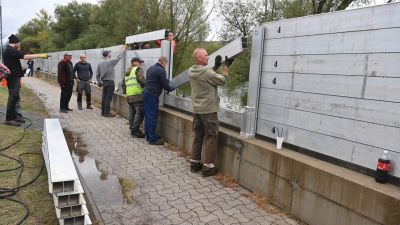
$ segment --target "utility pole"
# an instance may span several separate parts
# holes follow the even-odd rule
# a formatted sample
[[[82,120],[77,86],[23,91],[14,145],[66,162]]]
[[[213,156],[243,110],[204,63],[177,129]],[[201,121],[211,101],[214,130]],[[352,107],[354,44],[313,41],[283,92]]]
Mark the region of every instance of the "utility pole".
[[[3,39],[2,24],[2,9],[1,0],[0,1],[0,40],[1,38],[0,43],[0,54],[1,62],[3,62]]]

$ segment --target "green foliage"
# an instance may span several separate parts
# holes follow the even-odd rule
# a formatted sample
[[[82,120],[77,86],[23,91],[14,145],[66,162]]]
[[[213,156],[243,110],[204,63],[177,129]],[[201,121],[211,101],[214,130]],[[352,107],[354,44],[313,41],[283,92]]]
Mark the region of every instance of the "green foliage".
[[[53,41],[57,48],[64,49],[67,45],[69,43],[77,39],[84,32],[88,31],[90,23],[90,17],[93,11],[97,10],[97,7],[93,5],[88,3],[84,3],[80,4],[74,1],[65,6],[59,5],[55,8],[54,14],[57,22],[53,24],[52,29],[55,35]]]
[[[223,25],[222,29],[219,34],[222,39],[225,40],[233,39],[239,35],[247,36],[250,35],[250,30],[260,23],[260,18],[262,18],[263,11],[261,3],[257,1],[247,0],[219,0],[219,13],[223,20]]]
[[[43,9],[38,13],[37,13],[35,18],[20,27],[18,31],[18,36],[20,37],[22,44],[21,48],[25,52],[37,53],[40,52],[45,51],[53,47],[47,43],[51,36],[50,26],[53,24],[51,16]]]

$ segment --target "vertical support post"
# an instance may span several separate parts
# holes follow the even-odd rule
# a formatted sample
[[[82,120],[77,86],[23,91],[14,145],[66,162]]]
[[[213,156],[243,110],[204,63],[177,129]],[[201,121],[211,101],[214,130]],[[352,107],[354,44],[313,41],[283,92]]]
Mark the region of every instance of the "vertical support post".
[[[168,60],[168,64],[165,69],[166,71],[167,80],[172,78],[173,60],[173,51],[172,46],[173,48],[172,42],[167,40],[163,40],[161,43],[161,56],[163,56],[167,58]],[[160,104],[158,105],[162,106],[164,105],[165,99],[165,91],[163,91],[161,95],[159,100]]]
[[[245,137],[254,137],[257,130],[257,121],[258,115],[259,97],[261,84],[262,68],[264,47],[265,27],[261,25],[253,30],[252,44],[251,55],[249,82],[247,106],[245,111],[242,116],[241,134]]]

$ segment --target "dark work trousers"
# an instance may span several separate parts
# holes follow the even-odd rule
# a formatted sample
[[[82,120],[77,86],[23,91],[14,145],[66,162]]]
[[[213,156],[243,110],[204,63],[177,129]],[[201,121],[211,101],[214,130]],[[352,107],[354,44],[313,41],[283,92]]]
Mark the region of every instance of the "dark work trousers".
[[[110,113],[110,105],[114,93],[115,85],[114,81],[105,80],[104,82],[103,80],[103,84],[102,101],[102,105],[101,103],[102,111],[102,115],[105,115]]]
[[[69,107],[69,102],[71,98],[73,89],[73,85],[74,85],[73,81],[69,81],[64,87],[61,87],[60,105],[60,109],[62,109],[67,110]]]
[[[16,108],[17,104],[20,99],[20,79],[19,77],[15,83],[13,82],[12,84],[8,83],[8,91],[9,93],[7,105],[6,120],[9,121],[17,119],[17,115]]]
[[[17,117],[22,117],[21,104],[21,95],[18,99],[18,101],[17,101],[15,109],[16,109]],[[16,87],[20,89],[19,91],[20,93],[21,87],[21,82],[19,81],[16,83]]]
[[[29,67],[29,71],[30,69],[28,76],[31,76],[32,78],[33,74],[34,70],[33,72],[34,68],[32,67],[33,68]]]
[[[145,117],[145,130],[146,140],[152,142],[157,141],[159,137],[157,136],[156,132],[158,117],[159,102],[159,98],[158,96],[154,96],[146,93],[142,93],[143,105]]]
[[[129,103],[129,125],[130,131],[132,135],[140,134],[140,126],[144,119],[143,103],[141,101],[139,102],[133,102]]]
[[[193,130],[195,134],[195,137],[193,141],[191,159],[194,161],[200,161],[201,157],[202,149],[204,150],[204,158],[203,163],[206,164],[215,163],[215,157],[218,146],[219,122],[217,112],[206,114],[193,114]]]
[[[82,94],[84,90],[86,96],[86,100],[87,106],[90,106],[91,104],[91,90],[90,81],[85,81],[79,80],[77,86],[77,91],[78,93],[77,98],[77,102],[78,106],[82,107]]]

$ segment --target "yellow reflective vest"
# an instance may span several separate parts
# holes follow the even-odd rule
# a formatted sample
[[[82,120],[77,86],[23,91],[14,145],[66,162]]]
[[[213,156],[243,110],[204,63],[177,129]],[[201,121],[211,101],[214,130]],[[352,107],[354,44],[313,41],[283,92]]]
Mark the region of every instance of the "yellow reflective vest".
[[[131,71],[129,75],[130,76],[125,76],[126,93],[127,96],[138,95],[142,94],[142,88],[138,82],[136,78],[136,71],[138,67],[134,67]]]

